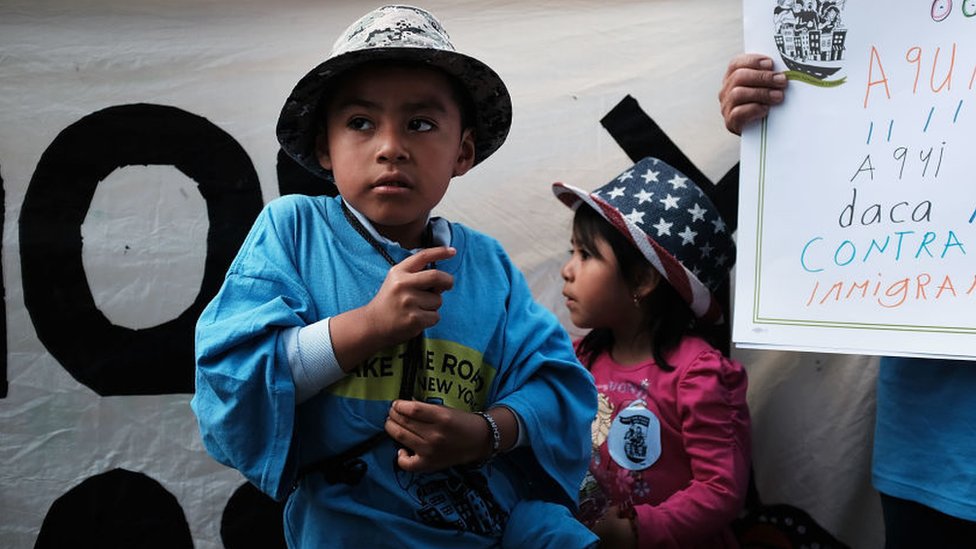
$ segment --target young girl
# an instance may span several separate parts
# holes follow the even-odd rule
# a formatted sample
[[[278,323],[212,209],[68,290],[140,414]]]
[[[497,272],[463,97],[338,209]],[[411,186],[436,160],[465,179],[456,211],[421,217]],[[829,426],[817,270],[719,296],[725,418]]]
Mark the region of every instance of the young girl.
[[[729,525],[742,508],[747,490],[750,458],[749,416],[746,401],[746,375],[740,364],[724,356],[700,335],[701,329],[723,322],[721,307],[712,293],[726,277],[734,259],[734,246],[727,229],[712,203],[693,182],[659,159],[646,158],[592,194],[559,182],[552,186],[556,197],[575,210],[571,257],[562,269],[566,305],[575,326],[592,330],[576,343],[577,355],[594,375],[601,403],[593,427],[593,455],[590,470],[611,506],[591,527],[605,547],[737,547]]]

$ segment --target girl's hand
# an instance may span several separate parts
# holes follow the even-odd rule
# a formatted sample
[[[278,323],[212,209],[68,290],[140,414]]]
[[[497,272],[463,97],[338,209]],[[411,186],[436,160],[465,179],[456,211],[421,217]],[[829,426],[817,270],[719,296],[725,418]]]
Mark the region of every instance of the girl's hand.
[[[461,464],[477,462],[489,456],[491,451],[490,429],[484,419],[478,415],[444,406],[416,401],[397,400],[393,402],[384,429],[396,442],[405,447],[398,450],[397,463],[402,470],[414,472],[430,472]]]
[[[743,53],[736,56],[730,61],[718,96],[725,125],[729,131],[738,135],[746,125],[767,115],[771,106],[782,103],[787,80],[783,73],[773,72],[773,60],[764,55]]]
[[[622,516],[619,506],[611,506],[602,519],[598,520],[591,529],[600,539],[599,547],[610,549],[633,549],[637,547],[637,538],[634,526],[633,519],[628,516]]]

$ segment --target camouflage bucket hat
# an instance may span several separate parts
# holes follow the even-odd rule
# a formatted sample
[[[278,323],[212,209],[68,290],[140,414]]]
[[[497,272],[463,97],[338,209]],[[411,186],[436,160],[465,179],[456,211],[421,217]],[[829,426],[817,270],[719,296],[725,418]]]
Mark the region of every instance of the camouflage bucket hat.
[[[707,323],[719,324],[724,321],[722,307],[714,293],[726,279],[735,259],[735,246],[729,231],[717,209],[705,193],[692,181],[677,170],[659,159],[647,157],[592,193],[558,182],[552,185],[553,192],[558,199],[573,210],[584,204],[592,208],[631,242],[649,262],[677,291],[698,318]]]
[[[320,166],[315,150],[315,143],[320,124],[319,102],[328,93],[339,75],[366,62],[387,60],[415,62],[437,68],[456,78],[468,92],[474,104],[475,164],[480,163],[500,147],[506,138],[511,125],[512,107],[509,92],[497,73],[482,62],[456,51],[445,29],[435,17],[423,9],[402,5],[387,5],[370,12],[347,28],[336,41],[328,58],[305,75],[297,84],[283,106],[277,125],[277,137],[284,151],[302,166],[317,176],[330,179],[332,174]]]

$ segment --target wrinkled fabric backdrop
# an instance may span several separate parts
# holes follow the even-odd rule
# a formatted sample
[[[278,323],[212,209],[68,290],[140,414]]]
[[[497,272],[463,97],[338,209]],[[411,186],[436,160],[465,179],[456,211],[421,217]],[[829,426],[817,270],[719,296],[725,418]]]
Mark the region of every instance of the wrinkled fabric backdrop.
[[[0,370],[0,547],[40,546],[39,535],[81,527],[83,512],[173,518],[200,549],[222,547],[221,521],[229,522],[235,495],[249,501],[242,477],[205,454],[188,404],[192,387],[192,320],[214,289],[260,205],[286,192],[323,192],[280,156],[273,129],[284,98],[298,78],[327,55],[335,35],[376,4],[359,2],[223,0],[3,0],[0,4],[0,175],[4,196],[2,254],[6,346]],[[727,63],[742,47],[741,4],[727,0],[557,1],[436,1],[421,3],[441,19],[460,51],[476,56],[494,68],[508,84],[514,103],[514,122],[508,141],[494,156],[454,183],[436,213],[497,236],[527,277],[536,295],[577,336],[562,307],[559,267],[567,256],[571,213],[551,196],[550,184],[557,180],[585,188],[597,188],[632,163],[620,140],[646,140],[649,147],[672,141],[671,153],[683,155],[712,185],[738,164],[739,140],[724,129],[716,97]],[[869,481],[876,359],[870,357],[734,350],[749,372],[756,482],[762,502],[795,504],[843,541],[855,547],[881,547],[880,505]],[[124,506],[86,498],[93,486],[128,495]],[[612,111],[634,124],[603,124]]]

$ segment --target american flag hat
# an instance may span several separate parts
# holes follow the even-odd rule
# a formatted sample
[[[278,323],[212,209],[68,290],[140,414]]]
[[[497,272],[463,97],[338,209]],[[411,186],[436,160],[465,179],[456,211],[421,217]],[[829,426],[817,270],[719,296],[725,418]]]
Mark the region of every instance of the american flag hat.
[[[646,157],[592,193],[558,182],[551,187],[555,196],[574,211],[582,204],[591,207],[636,246],[650,263],[677,291],[688,304],[697,318],[708,323],[719,324],[724,321],[722,306],[713,294],[727,277],[735,258],[735,246],[729,230],[714,204],[697,184],[663,161],[652,157]]]

